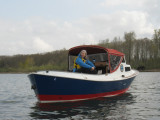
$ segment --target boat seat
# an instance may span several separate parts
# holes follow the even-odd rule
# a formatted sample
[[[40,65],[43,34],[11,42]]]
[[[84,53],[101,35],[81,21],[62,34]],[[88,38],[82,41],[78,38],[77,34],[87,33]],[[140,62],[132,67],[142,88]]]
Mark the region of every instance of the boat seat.
[[[105,60],[105,62],[95,62],[95,64],[93,65],[95,65],[97,70],[102,70],[102,74],[108,73],[108,69],[106,68],[108,68],[108,64]]]

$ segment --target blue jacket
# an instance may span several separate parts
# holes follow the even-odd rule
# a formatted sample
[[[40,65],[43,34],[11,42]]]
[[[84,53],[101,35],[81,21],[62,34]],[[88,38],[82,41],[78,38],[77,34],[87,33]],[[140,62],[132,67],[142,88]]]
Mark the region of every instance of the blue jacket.
[[[86,60],[85,64],[82,60],[82,58],[80,54],[79,54],[76,60],[76,63],[82,67],[89,69],[92,69],[90,68],[95,67],[93,63],[91,61],[87,60]],[[75,68],[74,67],[73,72],[76,72],[77,69]]]

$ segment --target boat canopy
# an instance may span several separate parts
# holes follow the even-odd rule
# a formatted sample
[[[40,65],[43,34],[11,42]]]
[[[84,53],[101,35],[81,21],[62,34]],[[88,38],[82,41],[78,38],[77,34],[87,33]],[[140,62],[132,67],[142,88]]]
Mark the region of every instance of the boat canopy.
[[[86,50],[88,55],[92,54],[105,53],[117,55],[122,56],[124,56],[124,54],[116,50],[112,49],[110,49],[102,47],[95,45],[84,45],[80,46],[77,46],[69,49],[69,55],[77,56],[81,51],[82,50]]]
[[[125,61],[124,58],[124,53],[122,53],[116,50],[112,49],[105,48],[100,46],[94,45],[83,45],[81,46],[77,46],[69,49],[68,58],[69,56],[68,61],[68,66],[70,71],[72,67],[69,66],[73,63],[73,60],[70,59],[70,56],[78,56],[78,55],[81,51],[82,50],[86,50],[87,52],[88,57],[89,55],[89,60],[94,61],[92,60],[96,58],[96,62],[98,62],[95,64],[101,64],[102,66],[102,61],[105,67],[105,69],[107,65],[110,73],[111,73],[117,70],[119,66],[123,59],[123,61]]]

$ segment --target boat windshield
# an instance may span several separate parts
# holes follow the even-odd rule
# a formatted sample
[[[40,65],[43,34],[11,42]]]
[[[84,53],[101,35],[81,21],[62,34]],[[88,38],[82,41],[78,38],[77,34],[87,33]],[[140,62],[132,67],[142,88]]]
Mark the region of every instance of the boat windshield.
[[[115,71],[118,67],[122,60],[122,56],[118,56],[110,54],[110,67],[111,71]]]
[[[101,53],[97,54],[94,54],[88,55],[88,59],[92,62],[94,63],[95,62],[108,62],[108,54],[106,53]]]

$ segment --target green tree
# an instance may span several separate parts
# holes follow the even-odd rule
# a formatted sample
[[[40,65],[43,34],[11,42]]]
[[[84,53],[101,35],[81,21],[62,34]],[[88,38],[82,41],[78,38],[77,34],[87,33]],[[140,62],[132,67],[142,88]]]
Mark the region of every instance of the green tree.
[[[155,58],[160,57],[160,29],[158,30],[154,30],[153,40],[155,45],[155,53],[156,51],[155,57],[157,57]]]
[[[129,63],[131,63],[132,52],[133,48],[133,42],[135,39],[135,33],[133,32],[128,32],[130,33],[125,33],[124,36],[125,42],[126,54],[128,57],[127,58]]]

